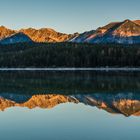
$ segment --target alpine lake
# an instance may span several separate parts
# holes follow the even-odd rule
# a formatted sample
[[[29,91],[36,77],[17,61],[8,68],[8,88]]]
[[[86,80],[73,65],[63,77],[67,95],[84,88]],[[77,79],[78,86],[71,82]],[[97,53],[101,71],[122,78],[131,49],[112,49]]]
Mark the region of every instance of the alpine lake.
[[[65,70],[55,71],[52,70],[46,71],[37,70],[39,71],[10,70],[12,71],[5,70],[0,72],[0,126],[1,124],[0,130],[1,140],[139,140],[140,134],[139,132],[140,128],[140,72],[138,71],[72,71]]]

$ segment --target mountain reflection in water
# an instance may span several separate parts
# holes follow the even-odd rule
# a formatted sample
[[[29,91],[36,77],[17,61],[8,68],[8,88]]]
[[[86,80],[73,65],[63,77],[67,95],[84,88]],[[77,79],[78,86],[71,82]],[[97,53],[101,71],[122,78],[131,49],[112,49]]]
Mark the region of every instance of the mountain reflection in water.
[[[140,114],[140,95],[138,94],[131,93],[125,94],[127,93],[109,94],[95,93],[93,94],[84,94],[70,95],[64,96],[66,95],[53,94],[39,95],[27,96],[26,98],[26,95],[20,95],[20,98],[18,102],[17,97],[16,99],[17,95],[12,94],[8,94],[6,98],[1,95],[0,100],[0,108],[3,112],[6,108],[13,107],[26,107],[30,109],[37,108],[35,107],[44,108],[52,108],[60,104],[65,103],[76,103],[74,104],[82,103],[86,105],[93,106],[94,108],[94,106],[100,109],[102,109],[110,113],[117,114],[122,114],[126,116],[132,116],[130,115],[139,116]],[[12,100],[11,98],[12,96]]]
[[[111,73],[103,72],[25,72],[0,72],[0,109],[3,111],[8,108],[13,107],[26,107],[32,109],[37,107],[42,108],[52,108],[60,104],[65,103],[72,103],[76,104],[80,103],[102,109],[110,113],[117,114],[122,114],[125,116],[140,116],[140,82],[139,73],[127,73],[115,72]]]

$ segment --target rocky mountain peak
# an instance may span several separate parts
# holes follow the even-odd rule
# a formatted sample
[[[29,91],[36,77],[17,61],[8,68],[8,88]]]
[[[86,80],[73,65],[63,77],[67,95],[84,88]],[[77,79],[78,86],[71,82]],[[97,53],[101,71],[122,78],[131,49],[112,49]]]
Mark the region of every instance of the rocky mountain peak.
[[[94,32],[90,32],[84,33],[80,35],[71,42],[79,42],[98,43],[96,44],[103,43],[111,43],[128,44],[135,44],[140,43],[140,20],[132,21],[128,19],[125,20],[121,22],[112,22],[104,26],[99,28]]]
[[[0,39],[3,39],[12,35],[16,33],[16,31],[9,29],[4,26],[0,26]]]
[[[121,23],[118,27],[119,28],[116,28],[112,34],[117,36],[124,37],[139,36],[140,36],[140,26],[134,22],[129,20],[125,20],[125,21]]]

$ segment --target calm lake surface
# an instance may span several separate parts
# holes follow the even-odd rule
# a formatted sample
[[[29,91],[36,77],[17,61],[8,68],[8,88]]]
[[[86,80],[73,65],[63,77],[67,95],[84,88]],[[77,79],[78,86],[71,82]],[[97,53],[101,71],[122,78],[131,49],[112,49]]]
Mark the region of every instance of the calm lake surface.
[[[139,140],[140,134],[139,132],[140,128],[140,73],[136,71],[134,72],[115,72],[79,71],[4,71],[0,71],[0,123],[0,128],[1,140],[77,140],[126,140]]]

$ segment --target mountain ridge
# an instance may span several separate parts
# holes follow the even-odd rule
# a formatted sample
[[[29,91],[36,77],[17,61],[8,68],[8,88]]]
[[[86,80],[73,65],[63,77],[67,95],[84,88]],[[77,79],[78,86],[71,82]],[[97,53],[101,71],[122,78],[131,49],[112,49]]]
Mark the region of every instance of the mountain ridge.
[[[13,36],[15,37],[17,35],[22,33],[27,38],[31,40],[32,40],[32,42],[40,43],[44,42],[42,43],[49,42],[53,43],[56,42],[65,42],[75,37],[78,33],[72,34],[67,34],[58,32],[53,29],[49,28],[39,28],[41,29],[30,28],[17,30],[13,30],[8,28],[4,26],[0,26],[0,43],[3,44],[3,39],[4,40],[8,40],[7,43],[4,43],[5,44],[19,43],[19,42],[21,43],[25,41],[22,41],[17,41],[17,40],[10,43],[10,40],[7,39],[11,38],[11,40]],[[19,40],[22,40],[20,37]],[[30,42],[28,41],[26,41],[26,42]]]
[[[15,30],[9,29],[4,26],[0,26],[0,44],[3,44],[3,42],[5,42],[4,44],[12,44],[16,43],[29,42],[30,39],[32,42],[41,43],[47,43],[65,42],[82,43],[86,43],[105,44],[109,43],[120,44],[139,44],[140,42],[140,20],[136,20],[132,21],[128,19],[125,20],[121,22],[112,22],[102,27],[100,27],[95,30],[87,31],[83,33],[79,34],[79,33],[70,34],[62,33],[58,32],[53,29],[49,28],[42,28],[38,29],[32,28],[28,28],[17,30]],[[20,34],[18,33],[22,33],[26,39],[23,39],[22,36],[18,36],[16,40],[15,41],[15,36],[18,35]],[[14,41],[9,41],[12,40]],[[6,42],[7,39],[7,43]]]
[[[96,28],[98,29],[94,31],[96,32],[90,34],[91,31],[87,32],[87,34],[82,34],[80,35],[76,38],[72,40],[71,41],[71,42],[80,43],[78,42],[87,43],[92,43],[103,44],[110,43],[127,44],[135,44],[140,43],[140,20],[138,20],[132,21],[128,19],[121,22],[112,22],[102,27]],[[81,40],[84,38],[85,38],[85,40]]]

